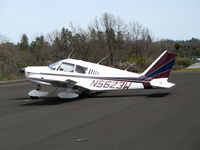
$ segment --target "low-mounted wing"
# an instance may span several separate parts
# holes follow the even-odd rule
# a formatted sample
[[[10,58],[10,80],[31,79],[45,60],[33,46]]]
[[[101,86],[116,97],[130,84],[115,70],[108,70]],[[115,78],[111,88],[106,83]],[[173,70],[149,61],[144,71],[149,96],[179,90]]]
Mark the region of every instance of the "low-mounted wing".
[[[46,85],[50,85],[49,84],[54,86],[62,88],[66,88],[77,89],[81,92],[84,91],[82,92],[86,92],[91,91],[83,86],[79,85],[76,81],[69,79],[68,79],[64,81],[52,79],[43,79],[45,78],[41,79],[35,78],[34,77],[30,77],[30,79],[39,81],[40,82],[44,84],[46,83]]]

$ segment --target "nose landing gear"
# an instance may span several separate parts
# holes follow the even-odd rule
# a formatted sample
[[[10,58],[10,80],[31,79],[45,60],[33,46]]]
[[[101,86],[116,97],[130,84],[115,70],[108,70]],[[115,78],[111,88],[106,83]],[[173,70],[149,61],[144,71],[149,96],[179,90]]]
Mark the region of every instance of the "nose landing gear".
[[[38,84],[36,89],[38,92],[41,88],[40,84]]]
[[[36,99],[40,97],[44,97],[48,95],[49,92],[44,91],[40,91],[41,87],[40,84],[38,84],[36,90],[31,90],[28,94],[31,98],[32,99]]]

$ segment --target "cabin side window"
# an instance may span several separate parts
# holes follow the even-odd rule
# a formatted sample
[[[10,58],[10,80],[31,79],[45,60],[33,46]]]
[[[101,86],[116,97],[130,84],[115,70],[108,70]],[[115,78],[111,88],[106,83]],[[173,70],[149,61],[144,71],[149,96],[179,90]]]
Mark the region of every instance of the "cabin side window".
[[[83,66],[76,65],[76,67],[75,71],[78,73],[80,73],[85,74],[87,70],[87,68],[85,67],[81,67]]]
[[[58,69],[59,71],[70,72],[74,72],[74,64],[66,63],[62,63]]]

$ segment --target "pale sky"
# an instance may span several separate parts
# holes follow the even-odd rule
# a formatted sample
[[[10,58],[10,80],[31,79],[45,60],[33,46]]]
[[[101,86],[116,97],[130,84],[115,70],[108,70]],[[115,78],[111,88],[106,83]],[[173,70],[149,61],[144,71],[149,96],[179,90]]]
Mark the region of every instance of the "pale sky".
[[[153,36],[157,39],[163,39],[186,40],[193,37],[200,38],[200,0],[0,0],[0,35],[6,36],[12,42],[19,42],[22,34],[25,32],[32,41],[37,36],[43,34],[50,33],[56,30],[61,30],[62,27],[69,27],[70,22],[84,28],[94,20],[95,16],[99,17],[106,12],[121,18],[127,23],[133,20],[137,21],[150,30]]]

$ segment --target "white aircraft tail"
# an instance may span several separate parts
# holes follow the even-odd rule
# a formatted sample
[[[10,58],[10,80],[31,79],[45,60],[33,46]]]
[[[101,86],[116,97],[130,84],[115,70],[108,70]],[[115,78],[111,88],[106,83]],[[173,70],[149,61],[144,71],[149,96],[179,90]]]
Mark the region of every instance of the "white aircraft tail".
[[[177,54],[173,52],[168,51],[166,50],[142,73],[142,80],[147,81],[149,81],[151,86],[155,87],[168,88],[169,88],[175,85],[176,84],[170,83],[167,80],[169,76],[172,69],[172,67],[176,58]]]

